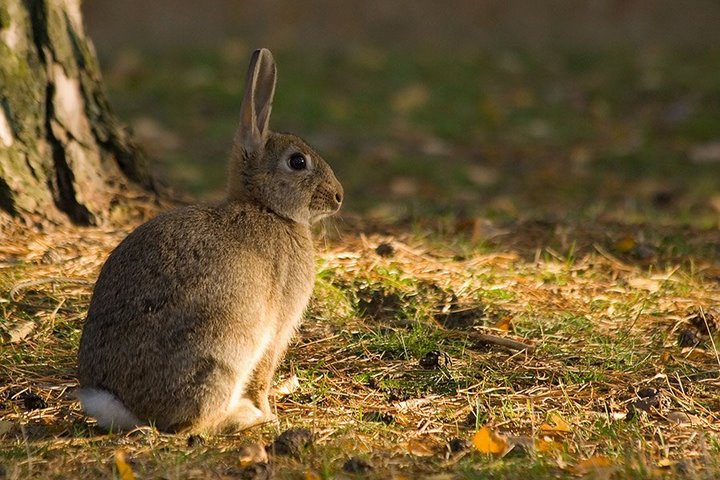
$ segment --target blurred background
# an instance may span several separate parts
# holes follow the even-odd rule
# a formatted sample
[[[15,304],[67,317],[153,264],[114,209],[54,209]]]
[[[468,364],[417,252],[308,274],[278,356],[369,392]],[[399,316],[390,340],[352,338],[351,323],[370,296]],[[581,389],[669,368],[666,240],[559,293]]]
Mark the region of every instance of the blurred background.
[[[720,208],[720,2],[712,0],[595,0],[503,1],[355,0],[340,2],[269,0],[153,0],[92,0],[83,3],[86,25],[97,48],[113,106],[149,154],[156,174],[177,189],[207,200],[222,194],[226,161],[239,113],[244,77],[250,52],[261,45],[272,49],[278,62],[279,78],[271,128],[301,134],[324,155],[346,187],[346,210],[396,220],[424,218],[579,219],[717,226]]]

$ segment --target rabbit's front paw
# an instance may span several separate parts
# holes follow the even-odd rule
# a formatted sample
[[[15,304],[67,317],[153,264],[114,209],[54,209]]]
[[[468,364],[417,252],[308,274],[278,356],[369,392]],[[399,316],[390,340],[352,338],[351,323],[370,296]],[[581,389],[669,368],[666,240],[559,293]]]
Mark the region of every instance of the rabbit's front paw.
[[[275,424],[279,423],[278,417],[274,413],[270,413],[265,415],[265,419],[262,423],[270,423]]]
[[[258,425],[277,421],[277,417],[270,412],[264,412],[259,409],[248,399],[242,399],[226,420],[222,430],[228,432],[238,432]]]

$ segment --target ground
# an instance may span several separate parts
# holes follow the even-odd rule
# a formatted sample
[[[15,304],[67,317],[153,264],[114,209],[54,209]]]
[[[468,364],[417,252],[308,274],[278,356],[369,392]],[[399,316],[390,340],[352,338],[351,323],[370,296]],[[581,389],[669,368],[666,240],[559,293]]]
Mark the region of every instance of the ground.
[[[716,478],[720,473],[719,329],[720,325],[720,84],[720,51],[618,50],[596,52],[507,50],[452,56],[360,49],[342,55],[277,53],[279,80],[271,125],[303,135],[321,151],[347,189],[343,214],[317,228],[317,282],[306,320],[276,379],[286,387],[275,399],[279,422],[238,435],[198,437],[160,435],[152,431],[105,435],[83,417],[73,396],[77,345],[94,280],[107,254],[139,220],[92,229],[5,227],[0,250],[0,366],[0,478],[128,478],[128,467],[139,478],[265,478],[271,470],[277,478],[642,478]],[[157,162],[156,172],[172,184],[202,198],[219,195],[229,143],[236,125],[247,48],[230,41],[220,53],[188,52],[168,57],[130,51],[106,65],[106,80],[114,103]],[[286,455],[274,438],[291,427],[312,432]],[[270,465],[243,460],[242,447],[255,441],[268,446]],[[135,205],[136,218],[152,216],[152,207]]]

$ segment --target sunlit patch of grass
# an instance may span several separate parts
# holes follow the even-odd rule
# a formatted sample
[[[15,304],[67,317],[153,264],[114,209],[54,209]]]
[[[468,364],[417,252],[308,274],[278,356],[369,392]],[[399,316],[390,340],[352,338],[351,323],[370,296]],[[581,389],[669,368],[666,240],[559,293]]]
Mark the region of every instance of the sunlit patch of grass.
[[[417,323],[408,330],[384,330],[380,329],[370,332],[364,336],[356,339],[357,341],[371,353],[377,354],[384,358],[390,359],[417,360],[422,357],[425,353],[439,348],[438,342],[439,337],[436,332],[419,323]]]
[[[439,471],[450,472],[458,478],[513,478],[517,475],[560,478],[572,478],[570,467],[559,466],[557,456],[533,451],[496,459],[470,451],[451,461],[445,459],[445,442],[454,436],[468,440],[481,425],[494,425],[506,434],[535,435],[550,411],[560,412],[572,429],[557,439],[565,466],[596,454],[606,456],[630,478],[642,478],[664,454],[678,459],[684,450],[661,417],[671,409],[694,408],[696,416],[706,418],[718,407],[711,384],[701,383],[699,375],[713,383],[718,377],[708,373],[711,356],[697,356],[688,364],[679,348],[667,347],[674,341],[665,315],[670,295],[693,304],[708,299],[686,285],[705,285],[703,278],[691,273],[673,276],[673,282],[659,281],[655,294],[631,286],[652,287],[652,272],[637,268],[628,277],[642,280],[617,282],[611,260],[577,254],[572,247],[564,257],[551,253],[527,264],[518,256],[497,255],[497,247],[464,251],[459,257],[454,247],[440,253],[442,236],[437,234],[426,244],[427,234],[396,239],[368,237],[359,244],[351,236],[321,252],[315,293],[299,341],[292,346],[279,376],[298,375],[301,388],[277,401],[280,426],[268,426],[248,434],[266,443],[286,427],[305,427],[321,433],[317,443],[297,458],[273,457],[274,468],[284,476],[302,475],[309,469],[330,478],[338,475],[347,459],[357,455],[374,466],[369,479],[401,473],[415,476]],[[6,320],[43,319],[25,347],[3,349],[2,365],[12,370],[16,389],[28,387],[50,402],[41,415],[25,411],[19,396],[4,405],[3,415],[35,432],[29,441],[16,433],[2,439],[2,462],[19,475],[38,475],[25,464],[28,455],[54,466],[60,477],[74,471],[95,479],[113,474],[112,456],[117,448],[127,449],[136,474],[146,476],[238,471],[236,452],[247,436],[210,437],[202,447],[188,448],[184,437],[143,434],[99,436],[95,428],[87,426],[70,395],[47,387],[74,384],[74,358],[83,312],[89,298],[89,285],[69,290],[57,282],[22,290],[16,301],[2,303]],[[629,421],[612,417],[626,412],[636,390],[651,381],[671,402]],[[536,344],[534,353],[507,351],[499,347],[477,345],[472,334],[479,331],[508,335]],[[444,305],[470,306],[476,317],[468,330],[454,330],[438,322]],[[12,290],[30,274],[59,276],[58,266],[31,265],[6,284]],[[431,351],[445,352],[451,362],[435,368],[421,366],[420,360]],[[429,456],[419,457],[409,451],[411,439],[430,444]],[[510,319],[509,332],[497,331],[493,310]],[[390,257],[382,257],[373,250],[381,240],[395,245]],[[660,367],[673,389],[654,379]],[[96,274],[98,263],[83,271],[88,278]],[[681,384],[690,397],[676,398]],[[418,425],[427,425],[434,433],[418,432]],[[657,429],[663,431],[663,445],[657,442]],[[718,452],[717,443],[708,442],[708,450]],[[60,438],[74,441],[69,448]]]

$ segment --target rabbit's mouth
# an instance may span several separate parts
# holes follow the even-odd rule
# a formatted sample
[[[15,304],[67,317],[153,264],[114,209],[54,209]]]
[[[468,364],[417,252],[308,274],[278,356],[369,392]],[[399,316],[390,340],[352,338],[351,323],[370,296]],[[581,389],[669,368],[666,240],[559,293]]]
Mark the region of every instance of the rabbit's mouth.
[[[320,211],[311,209],[310,214],[310,223],[312,224],[317,222],[322,219],[330,216],[338,212],[339,208],[339,204],[338,207],[332,210],[328,210]]]
[[[315,223],[321,219],[334,214],[339,210],[343,200],[341,192],[333,192],[328,189],[318,188],[312,196],[310,204],[310,223]]]

